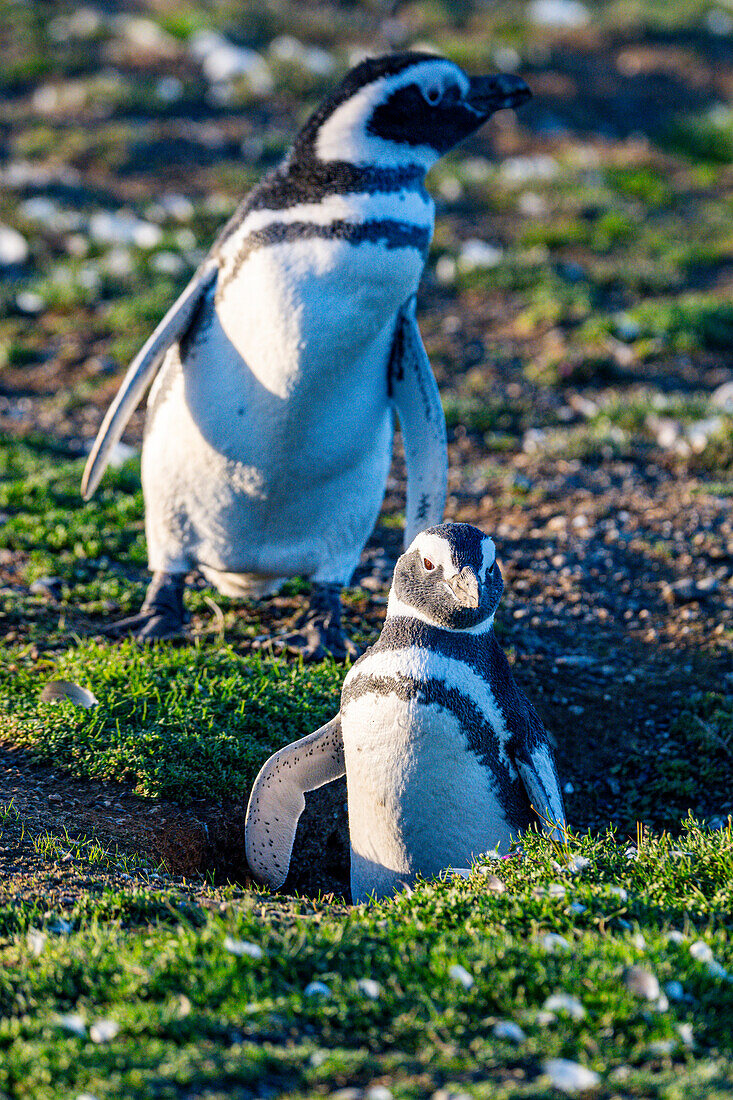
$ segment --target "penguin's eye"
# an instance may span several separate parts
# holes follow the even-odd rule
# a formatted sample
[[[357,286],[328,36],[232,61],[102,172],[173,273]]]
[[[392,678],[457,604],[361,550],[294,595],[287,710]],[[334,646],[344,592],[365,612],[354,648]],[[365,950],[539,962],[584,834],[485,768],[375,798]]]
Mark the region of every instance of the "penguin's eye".
[[[423,564],[426,571],[430,571],[434,570],[435,566],[431,560],[427,558],[423,558]]]
[[[438,86],[432,86],[422,92],[427,102],[432,106],[436,106],[440,101],[443,94],[442,89]]]

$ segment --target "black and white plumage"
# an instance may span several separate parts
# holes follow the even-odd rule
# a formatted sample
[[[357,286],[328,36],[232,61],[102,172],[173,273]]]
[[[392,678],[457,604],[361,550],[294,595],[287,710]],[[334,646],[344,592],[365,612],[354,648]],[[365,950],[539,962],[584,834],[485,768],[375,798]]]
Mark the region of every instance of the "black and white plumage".
[[[530,93],[516,76],[469,77],[451,61],[425,54],[406,53],[368,60],[355,67],[306,122],[282,164],[256,185],[225,228],[196,275],[133,362],[96,438],[81,484],[85,499],[93,493],[131,412],[152,380],[142,457],[149,564],[155,575],[141,614],[123,625],[144,637],[160,637],[180,629],[183,609],[181,576],[196,565],[224,594],[265,593],[297,573],[336,593],[335,599],[319,597],[331,619],[338,613],[338,590],[348,582],[379,512],[390,463],[394,410],[400,418],[407,460],[406,546],[423,527],[442,519],[447,471],[445,427],[438,391],[415,321],[415,296],[433,231],[434,207],[424,184],[426,172],[438,158],[500,108],[519,105]]]
[[[288,870],[297,821],[304,806],[303,793],[347,773],[352,900],[390,895],[419,875],[432,876],[451,866],[466,866],[484,850],[506,851],[510,841],[539,820],[553,837],[562,838],[564,807],[551,746],[539,716],[518,686],[493,630],[494,615],[504,586],[491,538],[467,524],[442,524],[422,532],[397,562],[384,627],[378,641],[353,665],[344,682],[339,714],[319,731],[279,751],[261,769],[250,796],[245,834],[247,859],[256,878],[277,889]]]

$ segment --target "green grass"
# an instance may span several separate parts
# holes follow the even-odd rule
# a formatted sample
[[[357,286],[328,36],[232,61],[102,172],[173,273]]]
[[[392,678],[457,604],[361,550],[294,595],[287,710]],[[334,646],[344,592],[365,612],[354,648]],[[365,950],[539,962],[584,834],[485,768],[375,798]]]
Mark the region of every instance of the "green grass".
[[[130,782],[137,793],[177,799],[245,797],[263,760],[283,744],[314,730],[337,711],[344,668],[329,662],[316,666],[295,666],[255,657],[244,658],[227,645],[212,645],[140,647],[131,641],[117,646],[86,641],[52,658],[22,660],[5,653],[0,672],[0,731],[38,756],[80,776]],[[100,704],[85,711],[69,703],[41,703],[38,696],[43,683],[50,679],[67,679],[91,688]]]
[[[61,1097],[87,1092],[101,1098],[278,1095],[294,1097],[324,1095],[345,1085],[386,1084],[395,1097],[423,1097],[440,1088],[484,1099],[556,1096],[543,1070],[545,1059],[564,1056],[600,1074],[597,1096],[668,1100],[732,1096],[733,983],[722,972],[732,969],[733,846],[730,832],[710,834],[691,824],[679,841],[641,836],[640,848],[625,849],[613,835],[573,842],[564,851],[533,835],[526,838],[523,857],[497,865],[507,892],[492,893],[483,874],[425,883],[387,903],[348,911],[328,903],[272,902],[257,894],[230,901],[220,914],[189,906],[163,914],[160,895],[139,888],[121,913],[102,902],[66,916],[72,931],[60,933],[53,913],[34,933],[11,934],[0,949],[0,1092],[7,1096]],[[658,979],[665,999],[645,1002],[626,989],[621,972],[639,964]],[[561,1009],[547,1015],[546,1000],[559,992],[580,1001],[579,1019]],[[519,1043],[493,1036],[498,1020],[518,1022],[525,1036]],[[578,875],[562,869],[571,855],[590,861]],[[366,977],[379,984],[373,1000],[358,982]],[[326,993],[306,993],[312,981],[324,982]],[[707,943],[716,966],[697,957]],[[457,964],[471,976],[462,983],[451,971]],[[107,1040],[93,1027],[113,1021]],[[242,954],[242,944],[255,944],[254,954]],[[548,932],[564,940],[543,941]]]

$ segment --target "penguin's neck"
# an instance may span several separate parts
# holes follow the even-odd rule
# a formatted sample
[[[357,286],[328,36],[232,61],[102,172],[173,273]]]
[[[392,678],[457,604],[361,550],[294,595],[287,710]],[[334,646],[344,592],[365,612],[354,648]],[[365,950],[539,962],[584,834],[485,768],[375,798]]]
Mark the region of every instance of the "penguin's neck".
[[[416,623],[424,624],[433,628],[459,637],[463,635],[477,636],[488,635],[493,632],[494,620],[494,614],[474,626],[459,630],[449,629],[420,610],[402,602],[392,588],[389,594],[385,629],[391,626],[395,620],[412,620]]]

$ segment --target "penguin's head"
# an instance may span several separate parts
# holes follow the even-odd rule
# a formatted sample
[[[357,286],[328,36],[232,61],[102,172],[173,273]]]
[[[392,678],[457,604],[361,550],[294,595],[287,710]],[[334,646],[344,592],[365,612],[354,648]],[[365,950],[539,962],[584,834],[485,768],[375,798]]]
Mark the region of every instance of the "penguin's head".
[[[493,540],[475,527],[461,523],[446,523],[431,527],[420,533],[397,562],[388,604],[388,616],[414,617],[446,630],[480,632],[490,628],[503,591],[503,579],[497,562]]]
[[[306,123],[295,142],[294,151],[296,158],[346,162],[361,167],[419,167],[425,172],[447,151],[478,128],[497,110],[517,106],[531,97],[530,90],[521,78],[509,74],[470,77],[458,66],[444,58],[425,53],[407,52],[364,60],[350,71]]]

